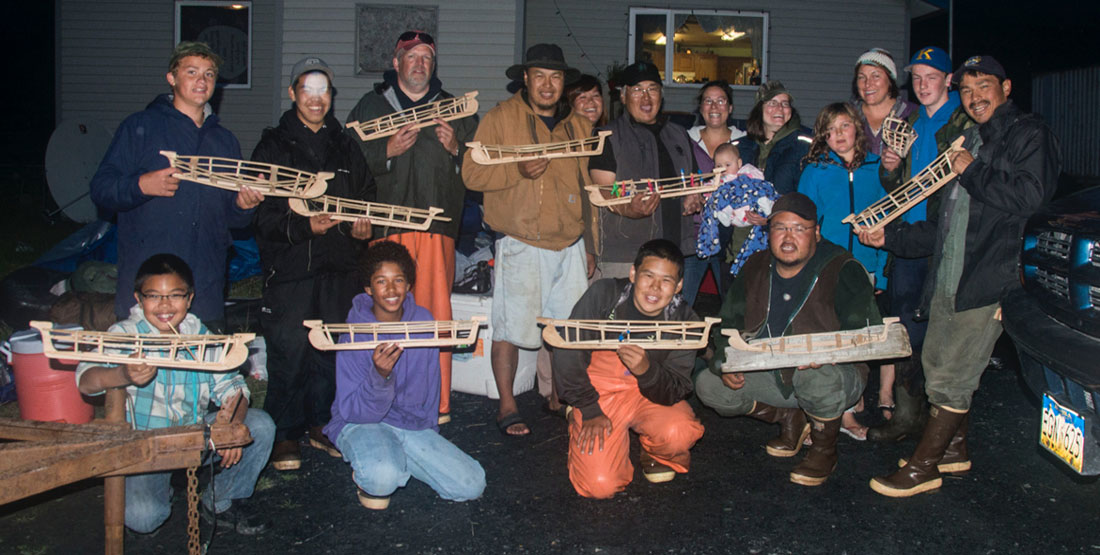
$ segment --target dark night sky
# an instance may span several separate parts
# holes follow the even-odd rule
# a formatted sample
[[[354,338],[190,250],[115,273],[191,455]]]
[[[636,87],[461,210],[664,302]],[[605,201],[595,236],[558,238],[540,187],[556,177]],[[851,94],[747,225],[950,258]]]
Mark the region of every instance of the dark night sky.
[[[1032,0],[956,0],[954,64],[973,54],[992,54],[1002,62],[1014,84],[1013,97],[1026,109],[1030,109],[1030,81],[1032,74],[1100,64],[1100,35],[1091,27],[1100,22],[1100,3],[1093,0],[1072,1],[1058,0],[1040,2]],[[24,176],[40,175],[46,145],[54,126],[54,2],[47,0],[4,2],[0,10],[1,39],[12,63],[4,88],[7,110],[0,161],[4,177],[13,167]],[[913,23],[911,41],[914,48],[929,44],[947,46],[947,14],[938,14]],[[895,53],[901,62],[908,54]]]

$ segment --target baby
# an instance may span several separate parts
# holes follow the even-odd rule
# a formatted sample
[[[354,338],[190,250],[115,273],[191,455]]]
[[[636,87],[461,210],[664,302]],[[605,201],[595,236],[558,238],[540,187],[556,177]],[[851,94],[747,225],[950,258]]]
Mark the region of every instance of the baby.
[[[732,205],[727,206],[715,216],[723,226],[747,227],[751,225],[761,225],[765,224],[774,201],[766,197],[761,197],[757,199],[755,210],[752,205],[744,205],[736,208]],[[720,180],[724,185],[740,176],[763,181],[765,175],[752,164],[743,164],[737,147],[729,143],[724,143],[716,148],[714,155],[715,166],[726,166]]]
[[[766,247],[765,231],[763,227],[777,197],[773,185],[765,180],[763,173],[753,165],[742,163],[737,147],[727,143],[715,148],[714,159],[716,166],[725,165],[722,175],[715,177],[722,182],[718,189],[711,194],[704,204],[697,242],[697,255],[701,257],[714,255],[723,248],[719,226],[752,227],[747,235],[736,233],[729,250],[735,254],[730,272],[735,275],[748,256]]]

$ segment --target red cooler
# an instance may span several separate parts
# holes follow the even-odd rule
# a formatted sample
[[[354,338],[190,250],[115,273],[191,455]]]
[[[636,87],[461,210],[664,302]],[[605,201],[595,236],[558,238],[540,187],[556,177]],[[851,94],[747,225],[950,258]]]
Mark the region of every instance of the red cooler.
[[[14,333],[0,349],[7,357],[13,368],[16,392],[21,419],[82,424],[92,421],[94,408],[84,401],[76,385],[74,367],[66,370],[58,370],[51,367],[51,362],[44,354],[40,335],[37,330],[30,329]]]

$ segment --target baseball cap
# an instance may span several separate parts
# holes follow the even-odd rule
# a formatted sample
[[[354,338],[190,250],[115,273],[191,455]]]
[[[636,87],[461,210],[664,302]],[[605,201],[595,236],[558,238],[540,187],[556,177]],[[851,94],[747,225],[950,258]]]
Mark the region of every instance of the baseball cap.
[[[910,59],[909,63],[904,69],[907,71],[911,71],[912,66],[920,64],[929,66],[946,74],[951,73],[951,62],[949,56],[943,49],[933,46],[918,49]]]
[[[334,82],[334,72],[320,57],[307,57],[298,61],[292,68],[290,84],[294,86],[303,74],[316,71],[324,73],[328,77],[330,85]]]
[[[952,82],[956,85],[960,82],[963,76],[966,71],[975,71],[995,76],[1002,80],[1007,78],[1004,68],[996,59],[991,56],[983,55],[972,56],[965,61],[959,67],[953,74]]]
[[[395,56],[414,47],[422,44],[428,46],[431,50],[434,57],[436,54],[435,41],[431,35],[423,31],[415,30],[411,30],[401,34],[398,39],[395,45]]]
[[[773,218],[777,213],[785,211],[792,212],[803,219],[811,221],[816,225],[817,221],[817,208],[814,202],[806,195],[798,192],[790,192],[779,198],[773,205],[769,219]]]

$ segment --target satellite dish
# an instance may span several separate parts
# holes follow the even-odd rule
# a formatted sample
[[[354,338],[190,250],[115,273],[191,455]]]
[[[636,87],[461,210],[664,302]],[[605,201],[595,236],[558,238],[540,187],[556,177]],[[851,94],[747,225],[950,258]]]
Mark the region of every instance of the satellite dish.
[[[50,191],[61,212],[75,222],[87,223],[97,220],[97,210],[89,195],[89,184],[110,144],[112,136],[102,124],[94,120],[65,120],[57,127],[50,138],[45,155],[45,172]]]

